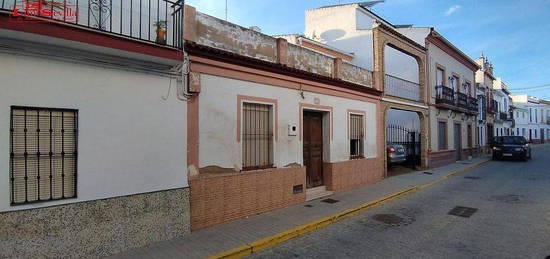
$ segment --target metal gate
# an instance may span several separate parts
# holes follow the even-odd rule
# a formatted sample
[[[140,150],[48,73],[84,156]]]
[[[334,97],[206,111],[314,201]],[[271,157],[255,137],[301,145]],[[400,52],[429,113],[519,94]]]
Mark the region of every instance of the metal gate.
[[[413,130],[400,125],[388,124],[386,128],[386,139],[387,143],[391,143],[404,146],[407,159],[404,164],[412,169],[416,169],[416,166],[420,166],[421,162],[421,135],[419,131]]]

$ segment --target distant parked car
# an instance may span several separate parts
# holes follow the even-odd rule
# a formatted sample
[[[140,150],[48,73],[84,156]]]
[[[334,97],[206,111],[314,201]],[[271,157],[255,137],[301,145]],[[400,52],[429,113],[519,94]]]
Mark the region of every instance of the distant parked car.
[[[405,149],[402,145],[394,144],[390,142],[387,142],[387,157],[388,165],[396,164],[401,163],[406,161],[406,154]]]
[[[516,158],[521,160],[526,161],[531,158],[531,148],[530,144],[524,137],[520,136],[499,136],[494,138],[492,146],[492,159],[494,160],[506,158]]]

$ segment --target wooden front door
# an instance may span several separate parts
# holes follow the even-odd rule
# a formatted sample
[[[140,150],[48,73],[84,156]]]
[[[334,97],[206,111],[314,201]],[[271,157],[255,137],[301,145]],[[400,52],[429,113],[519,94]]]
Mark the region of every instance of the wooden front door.
[[[306,167],[306,176],[307,188],[317,187],[323,185],[323,142],[322,113],[318,112],[309,112],[305,111],[303,115],[303,156],[304,164]]]
[[[461,160],[462,144],[461,128],[461,124],[454,124],[454,147],[456,151],[456,161]]]

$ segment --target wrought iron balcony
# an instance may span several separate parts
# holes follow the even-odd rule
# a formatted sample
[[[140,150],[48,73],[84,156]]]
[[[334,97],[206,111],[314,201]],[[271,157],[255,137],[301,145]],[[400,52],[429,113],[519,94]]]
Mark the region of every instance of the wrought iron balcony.
[[[440,104],[455,105],[455,98],[453,89],[450,88],[445,86],[440,85],[435,87],[436,91],[436,104]]]
[[[487,108],[484,106],[483,105],[480,114],[479,112],[479,117],[478,117],[480,122],[487,120]]]
[[[478,100],[476,98],[470,97],[468,99],[468,109],[472,112],[478,112]]]
[[[154,43],[160,45],[178,48],[182,48],[183,32],[183,6],[180,1],[160,0],[0,0],[0,12],[9,15],[12,22],[17,23],[40,22],[53,22],[91,29],[117,36]]]
[[[498,111],[498,104],[495,100],[491,100],[487,108],[487,112],[494,114]]]
[[[508,119],[509,121],[513,121],[514,119],[514,115],[513,111],[509,111],[508,114]]]
[[[456,94],[457,106],[460,107],[458,108],[469,109],[468,102],[468,96],[465,94],[458,92],[456,92]]]
[[[503,121],[508,119],[508,114],[505,112],[500,112],[499,115],[499,119],[502,120],[503,120]]]
[[[385,77],[385,92],[386,94],[410,100],[416,101],[420,101],[420,84],[416,83],[403,79],[386,74]]]

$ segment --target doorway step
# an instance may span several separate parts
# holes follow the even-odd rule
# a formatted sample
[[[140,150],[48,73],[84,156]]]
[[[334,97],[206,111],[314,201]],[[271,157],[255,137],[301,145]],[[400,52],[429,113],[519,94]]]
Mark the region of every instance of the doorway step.
[[[319,187],[310,188],[306,190],[306,201],[308,201],[320,198],[331,195],[334,193],[332,191],[328,191],[326,190],[326,186],[317,186]]]

